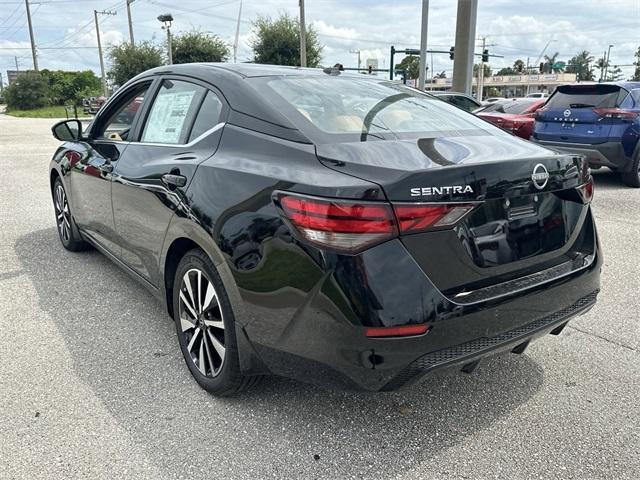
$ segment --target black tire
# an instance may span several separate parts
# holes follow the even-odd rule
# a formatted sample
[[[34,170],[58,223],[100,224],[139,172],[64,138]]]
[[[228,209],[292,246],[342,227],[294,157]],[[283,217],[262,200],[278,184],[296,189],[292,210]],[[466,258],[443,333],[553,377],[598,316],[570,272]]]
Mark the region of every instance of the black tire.
[[[81,236],[71,213],[67,195],[61,180],[58,176],[54,182],[52,194],[57,229],[61,243],[65,249],[75,252],[85,250],[88,246]]]
[[[186,364],[197,383],[204,389],[217,396],[230,396],[238,393],[253,385],[259,378],[255,376],[242,376],[240,369],[234,315],[224,287],[215,267],[207,255],[201,249],[193,249],[185,254],[177,268],[173,285],[173,309],[178,339]],[[223,354],[219,353],[222,346]]]
[[[640,151],[639,149],[633,162],[631,170],[628,172],[621,172],[621,178],[624,184],[630,187],[636,188],[640,188]]]

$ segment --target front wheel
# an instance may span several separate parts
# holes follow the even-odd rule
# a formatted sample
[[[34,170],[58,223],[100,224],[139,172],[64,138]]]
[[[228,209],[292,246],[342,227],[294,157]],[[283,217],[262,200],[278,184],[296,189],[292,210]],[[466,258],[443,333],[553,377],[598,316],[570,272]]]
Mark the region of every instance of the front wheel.
[[[179,343],[187,366],[194,378],[202,388],[218,396],[227,396],[235,394],[254,384],[258,377],[243,376],[240,370],[233,313],[221,280],[213,264],[207,255],[201,249],[194,249],[185,254],[179,264],[175,275],[173,287],[173,309]]]
[[[64,187],[60,178],[56,178],[52,189],[54,208],[57,228],[60,240],[64,248],[71,251],[78,251],[86,249],[88,245],[81,237],[70,210],[68,199]]]

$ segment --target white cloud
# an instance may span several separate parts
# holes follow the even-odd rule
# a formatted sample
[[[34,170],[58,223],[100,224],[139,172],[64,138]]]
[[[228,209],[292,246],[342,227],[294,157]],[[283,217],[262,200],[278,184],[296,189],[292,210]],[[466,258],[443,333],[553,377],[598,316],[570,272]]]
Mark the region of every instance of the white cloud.
[[[612,63],[629,65],[633,60],[633,53],[640,44],[640,0],[578,0],[525,2],[517,0],[480,0],[476,34],[488,36],[488,42],[498,44],[489,48],[491,53],[504,55],[504,59],[492,59],[490,63],[495,69],[512,64],[515,59],[529,57],[532,64],[548,40],[553,37],[555,41],[549,46],[549,54],[559,50],[561,60],[566,60],[580,50],[586,49],[598,57],[611,44],[615,45],[611,52]],[[360,49],[363,62],[367,58],[377,58],[388,67],[389,47],[394,44],[397,48],[418,47],[420,31],[420,2],[416,0],[308,0],[306,21],[313,24],[325,45],[323,63],[328,65],[339,62],[347,66],[356,66],[357,57],[349,51]],[[201,14],[185,12],[206,7],[202,0],[183,0],[170,8],[151,2],[137,1],[131,4],[137,41],[155,37],[158,43],[165,38],[155,17],[166,10],[171,10],[175,16],[174,33],[194,28],[218,34],[231,44],[235,34],[238,3],[226,3],[220,6],[213,5]],[[109,7],[108,2],[97,0],[78,0],[77,3],[43,4],[33,18],[37,44],[41,46],[65,45],[60,40],[70,37],[72,46],[95,46],[95,32],[92,24],[94,7],[99,10]],[[252,58],[250,23],[258,15],[276,16],[283,11],[293,16],[298,14],[297,2],[277,0],[244,1],[238,57],[241,62]],[[454,41],[455,29],[456,0],[431,0],[429,20],[429,48],[447,51]],[[92,49],[40,50],[42,68],[99,69],[97,52]],[[120,8],[116,16],[105,17],[101,26],[105,46],[128,37],[125,8]],[[13,51],[1,49],[8,45],[0,28],[0,69],[12,63],[14,55],[26,57],[22,61],[29,64],[29,49]],[[433,54],[434,70],[451,72],[453,65],[447,54]],[[10,46],[29,46],[26,29],[21,29]],[[72,36],[82,25],[89,26],[79,34]],[[632,68],[625,67],[625,74],[630,75]]]

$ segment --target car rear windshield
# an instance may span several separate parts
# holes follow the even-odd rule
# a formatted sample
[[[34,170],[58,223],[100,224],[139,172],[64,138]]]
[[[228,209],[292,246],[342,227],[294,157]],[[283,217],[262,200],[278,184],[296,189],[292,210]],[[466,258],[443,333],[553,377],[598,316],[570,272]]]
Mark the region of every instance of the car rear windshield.
[[[290,121],[317,143],[330,143],[340,141],[362,141],[380,139],[407,138],[414,136],[470,135],[476,132],[496,134],[486,123],[467,113],[438,99],[391,81],[386,82],[347,76],[330,76],[324,77],[310,76],[306,77],[269,77],[264,80],[262,92]]]
[[[546,105],[548,109],[555,108],[561,109],[570,108],[611,108],[619,106],[622,101],[628,92],[616,85],[587,85],[563,86],[559,87],[549,100]]]
[[[477,113],[495,113],[518,114],[524,113],[528,109],[535,103],[537,102],[537,98],[535,101],[525,100],[527,101],[519,101],[497,102],[489,105],[480,112]]]

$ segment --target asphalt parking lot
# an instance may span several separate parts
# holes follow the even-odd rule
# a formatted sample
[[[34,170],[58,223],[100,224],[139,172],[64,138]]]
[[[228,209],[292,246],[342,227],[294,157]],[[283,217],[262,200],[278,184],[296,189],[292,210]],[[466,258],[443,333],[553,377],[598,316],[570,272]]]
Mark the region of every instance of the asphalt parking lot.
[[[200,389],[187,372],[177,344],[173,324],[148,292],[96,251],[74,254],[63,250],[57,238],[47,176],[48,162],[57,144],[48,131],[53,120],[12,118],[0,114],[0,213],[0,479],[45,478],[156,478],[319,478],[426,479],[430,478],[581,479],[637,479],[640,475],[640,215],[640,191],[624,187],[611,172],[596,172],[595,210],[605,257],[602,292],[596,308],[576,320],[558,337],[547,336],[531,346],[523,356],[505,354],[486,361],[470,376],[451,369],[436,373],[417,386],[395,393],[373,394],[331,391],[275,377],[237,398],[217,400]]]

